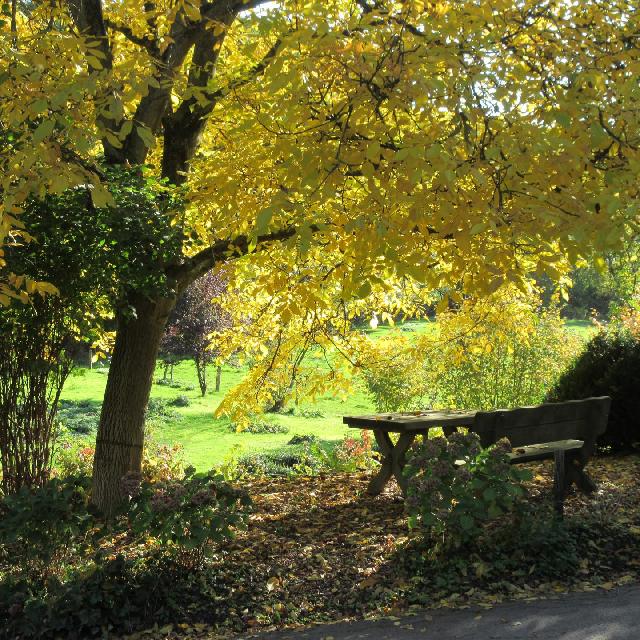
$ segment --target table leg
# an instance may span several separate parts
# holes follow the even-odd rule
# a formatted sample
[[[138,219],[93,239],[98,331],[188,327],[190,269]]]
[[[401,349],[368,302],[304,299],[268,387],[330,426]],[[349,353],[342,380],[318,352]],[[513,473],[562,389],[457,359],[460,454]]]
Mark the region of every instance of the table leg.
[[[393,444],[388,432],[377,429],[373,431],[382,456],[381,467],[377,474],[372,478],[367,489],[368,495],[379,495],[391,477],[395,476],[400,486],[403,493],[406,493],[406,482],[402,474],[403,469],[406,461],[406,453],[416,437],[416,433],[402,433],[396,445]]]
[[[407,482],[403,474],[403,470],[406,463],[406,453],[414,441],[416,436],[416,432],[406,432],[401,434],[399,439],[392,452],[392,469],[398,483],[404,496],[406,496],[407,490]]]
[[[381,467],[378,472],[371,480],[367,489],[367,493],[374,496],[380,494],[386,484],[393,474],[392,467],[392,456],[393,444],[387,432],[375,428],[374,433],[382,458],[381,463]]]

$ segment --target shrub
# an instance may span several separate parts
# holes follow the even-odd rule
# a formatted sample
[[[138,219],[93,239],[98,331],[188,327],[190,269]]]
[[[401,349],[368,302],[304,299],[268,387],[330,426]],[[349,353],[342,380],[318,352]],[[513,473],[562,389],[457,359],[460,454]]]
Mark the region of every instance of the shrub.
[[[214,473],[195,473],[195,469],[191,467],[186,470],[184,479],[152,483],[144,481],[134,473],[122,479],[122,490],[131,498],[127,513],[128,528],[134,535],[155,538],[168,553],[176,553],[179,558],[190,565],[199,564],[212,544],[231,538],[235,528],[245,526],[250,500],[246,493],[235,489],[225,482],[223,477]]]
[[[150,482],[174,480],[184,476],[184,463],[182,453],[182,445],[178,444],[169,445],[156,442],[150,434],[146,439],[143,455],[142,472],[145,479]],[[55,459],[55,472],[58,477],[65,478],[77,475],[92,476],[95,449],[92,441],[74,437],[71,438],[63,438],[57,447]]]
[[[315,434],[296,434],[288,441],[287,445],[299,445],[307,443],[317,443],[319,439]]]
[[[620,450],[629,448],[640,443],[640,423],[637,418],[640,413],[640,341],[624,326],[599,331],[588,343],[586,348],[570,369],[562,375],[547,397],[548,401],[559,401],[605,395],[611,396],[612,401],[607,430],[598,440],[599,447]]]
[[[88,532],[96,522],[89,510],[89,480],[85,475],[60,479],[52,479],[41,487],[29,490],[25,486],[15,494],[5,496],[0,504],[0,548],[4,549],[10,571],[38,583],[60,573],[65,562],[71,555],[86,547]]]
[[[189,398],[185,395],[179,395],[170,401],[169,405],[176,407],[185,407],[189,406],[191,402]]]
[[[268,421],[255,416],[245,425],[234,423],[230,423],[230,429],[234,432],[239,432],[255,434],[265,434],[288,433],[290,428],[285,425],[282,425],[278,423]]]
[[[443,314],[438,323],[440,348],[431,354],[428,369],[429,383],[437,388],[439,405],[447,407],[489,410],[541,403],[563,370],[567,368],[582,348],[580,339],[566,329],[557,309],[540,310],[537,297],[526,297],[514,291],[508,290],[500,295],[494,294],[491,299],[466,303],[460,311]]]
[[[432,387],[428,384],[426,369],[427,363],[425,354],[414,349],[413,343],[403,335],[397,333],[388,337],[384,337],[370,343],[371,350],[363,359],[366,363],[363,373],[367,392],[378,412],[401,411],[408,411],[422,408],[432,401]]]
[[[375,342],[365,343],[361,359],[364,363],[364,382],[377,411],[411,411],[433,406],[485,410],[540,403],[559,375],[570,363],[582,347],[580,339],[566,329],[557,309],[541,309],[537,295],[526,296],[510,287],[482,300],[465,300],[459,308],[439,314],[437,331],[411,337],[396,332]]]
[[[55,450],[54,465],[54,473],[57,477],[64,478],[80,475],[91,476],[93,467],[93,461],[95,450],[92,441],[86,438],[70,437],[65,433],[59,440]]]
[[[510,443],[504,439],[493,446],[483,450],[480,446],[479,437],[473,433],[463,434],[459,432],[451,435],[449,439],[443,438],[428,439],[412,449],[405,472],[408,482],[406,506],[409,514],[409,527],[420,530],[425,540],[438,547],[455,547],[467,544],[477,537],[484,523],[517,510],[525,493],[520,481],[532,477],[529,472],[510,465],[507,454],[511,451]]]
[[[162,482],[180,479],[184,476],[184,471],[183,448],[181,444],[174,444],[170,445],[158,443],[148,436],[144,450],[142,468],[142,472],[144,479],[150,482]]]
[[[330,466],[336,470],[345,471],[355,471],[361,469],[371,468],[374,464],[372,443],[370,431],[362,430],[360,438],[356,438],[352,436],[345,437],[332,451],[329,462]]]

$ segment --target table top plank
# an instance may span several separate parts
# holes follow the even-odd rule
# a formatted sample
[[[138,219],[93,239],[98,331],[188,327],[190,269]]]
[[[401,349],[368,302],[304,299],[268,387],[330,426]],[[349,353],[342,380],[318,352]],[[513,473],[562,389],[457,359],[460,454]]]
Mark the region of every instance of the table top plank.
[[[427,410],[418,412],[387,413],[381,414],[354,416],[343,416],[343,423],[354,428],[366,428],[397,432],[423,430],[433,427],[440,427],[473,426],[474,419],[477,411],[453,410]]]

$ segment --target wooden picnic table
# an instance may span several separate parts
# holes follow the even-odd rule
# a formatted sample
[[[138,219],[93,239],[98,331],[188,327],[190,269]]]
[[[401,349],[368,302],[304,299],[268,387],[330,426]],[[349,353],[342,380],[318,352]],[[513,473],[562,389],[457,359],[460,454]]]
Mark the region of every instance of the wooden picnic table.
[[[418,435],[428,436],[429,428],[441,427],[447,437],[458,427],[466,427],[479,435],[482,446],[486,447],[506,437],[514,448],[509,457],[512,465],[550,458],[554,459],[554,493],[557,511],[562,514],[564,495],[569,485],[573,483],[586,494],[595,490],[595,484],[583,469],[596,448],[597,439],[606,429],[611,398],[604,396],[562,402],[487,411],[453,410],[433,410],[344,417],[342,421],[350,427],[373,430],[382,455],[381,468],[370,482],[367,493],[378,495],[391,477],[395,477],[402,490],[406,495],[407,482],[403,474],[407,451]],[[394,445],[389,433],[399,433],[399,438]]]
[[[343,417],[343,423],[350,427],[373,430],[382,457],[380,469],[370,482],[367,491],[371,495],[378,495],[390,479],[394,475],[403,492],[406,493],[406,480],[403,475],[407,452],[418,435],[427,435],[430,428],[441,427],[448,433],[457,427],[466,427],[472,429],[477,411],[451,410],[426,410],[422,411]],[[398,441],[394,444],[388,433],[400,433]]]

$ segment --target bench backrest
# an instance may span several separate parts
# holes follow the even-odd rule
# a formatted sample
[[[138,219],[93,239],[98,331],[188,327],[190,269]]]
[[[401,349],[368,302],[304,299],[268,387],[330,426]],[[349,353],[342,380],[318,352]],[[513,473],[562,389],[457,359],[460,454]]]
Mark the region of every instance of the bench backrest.
[[[551,403],[535,406],[485,412],[478,412],[474,420],[473,430],[479,435],[483,446],[487,446],[504,437],[509,439],[513,447],[517,447],[569,439],[585,440],[585,445],[595,446],[596,437],[606,430],[611,398],[606,396],[556,403]]]

